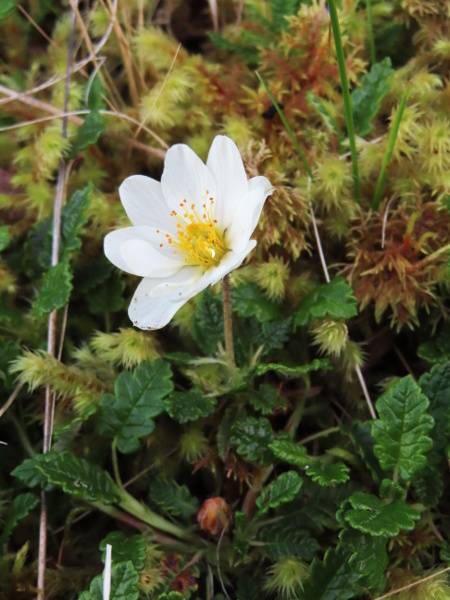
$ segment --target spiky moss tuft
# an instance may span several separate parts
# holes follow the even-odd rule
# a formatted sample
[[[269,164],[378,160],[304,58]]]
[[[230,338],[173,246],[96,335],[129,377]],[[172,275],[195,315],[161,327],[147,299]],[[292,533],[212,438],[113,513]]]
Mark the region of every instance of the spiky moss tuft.
[[[267,591],[275,593],[280,600],[295,600],[299,598],[299,594],[302,589],[302,583],[306,578],[308,574],[308,568],[305,563],[293,556],[283,556],[273,565],[268,569],[268,578],[264,586]]]

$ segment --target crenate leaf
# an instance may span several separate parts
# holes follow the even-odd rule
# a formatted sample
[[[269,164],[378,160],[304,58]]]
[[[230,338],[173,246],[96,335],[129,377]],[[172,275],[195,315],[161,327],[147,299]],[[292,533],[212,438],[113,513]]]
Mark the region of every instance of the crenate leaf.
[[[328,283],[319,285],[302,299],[295,314],[294,322],[296,326],[302,326],[307,325],[311,317],[316,318],[321,318],[328,316],[335,320],[352,318],[357,315],[357,301],[349,284],[341,277],[337,277]]]
[[[81,247],[81,241],[79,237],[79,233],[87,221],[86,211],[89,205],[93,187],[90,183],[83,189],[75,191],[68,202],[62,209],[61,236],[62,239],[63,257],[68,257],[70,253]]]
[[[192,335],[195,341],[203,352],[207,355],[211,355],[216,353],[218,348],[218,344],[224,341],[223,310],[223,305],[222,296],[212,294],[209,290],[205,290],[202,294],[196,308],[193,322]]]
[[[348,466],[341,462],[333,463],[324,464],[317,463],[310,466],[305,472],[312,480],[322,486],[330,486],[339,483],[344,483],[350,479],[350,470]]]
[[[322,370],[326,371],[332,369],[328,359],[314,359],[312,362],[304,365],[296,366],[292,366],[279,363],[275,363],[259,364],[248,373],[253,378],[263,375],[269,371],[273,371],[284,378],[288,379],[292,379],[304,376],[305,375],[312,371]]]
[[[105,504],[117,503],[120,499],[119,490],[107,472],[97,466],[90,463],[86,460],[75,456],[68,451],[58,453],[51,451],[44,455],[44,460],[36,461],[36,467],[49,483],[61,487],[66,493],[90,502],[101,502]]]
[[[299,492],[303,484],[303,479],[294,471],[288,471],[280,475],[270,484],[262,489],[256,501],[256,505],[259,509],[259,514],[264,514],[272,508],[276,508],[283,503],[289,502],[295,498]]]
[[[75,158],[79,153],[90,145],[94,145],[98,140],[104,131],[105,129],[104,117],[96,110],[91,110],[85,117],[83,122],[79,127],[75,139],[73,140],[69,155],[70,158]]]
[[[280,394],[279,389],[268,384],[262,384],[257,391],[254,391],[250,397],[249,400],[254,409],[261,412],[262,415],[267,415],[287,410],[287,403],[284,397]]]
[[[0,537],[0,547],[7,542],[11,533],[18,523],[28,515],[30,511],[34,509],[40,502],[39,497],[31,493],[25,493],[18,496],[14,499],[4,522],[2,525],[2,531]]]
[[[174,392],[164,399],[164,405],[166,410],[171,417],[180,424],[184,424],[191,421],[195,421],[202,417],[206,417],[214,413],[217,402],[216,398],[205,396],[199,388],[193,388],[187,392]]]
[[[273,303],[265,297],[260,287],[253,283],[246,283],[239,286],[232,291],[232,310],[242,317],[255,318],[259,323],[263,323],[274,320],[280,317],[280,311],[279,304]]]
[[[98,423],[98,430],[101,435],[115,438],[118,450],[126,455],[138,450],[140,438],[150,435],[155,429],[153,418],[164,411],[163,398],[173,390],[172,375],[170,364],[162,360],[157,360],[152,363],[147,361],[142,363],[137,367],[132,375],[128,372],[122,372],[115,381],[115,395],[106,394],[101,398],[99,406],[100,412]]]
[[[266,556],[273,561],[277,561],[283,556],[292,556],[307,561],[311,561],[318,551],[320,547],[318,543],[306,529],[299,528],[292,525],[292,521],[287,520],[281,524],[268,525],[261,529],[259,541],[264,543],[261,549],[262,554]]]
[[[188,487],[184,485],[180,485],[174,480],[170,480],[162,477],[158,477],[150,483],[149,499],[172,515],[187,519],[193,515],[198,511],[198,500],[190,494]]]
[[[355,492],[348,500],[353,508],[346,511],[343,518],[355,529],[371,535],[393,537],[399,534],[401,530],[409,531],[415,528],[415,521],[420,520],[420,512],[410,506],[402,499],[398,499],[392,502],[387,503],[373,495],[366,494],[361,492]]]
[[[11,475],[12,475],[18,479],[25,485],[31,488],[39,486],[43,487],[47,491],[52,487],[47,485],[47,479],[37,467],[42,462],[46,461],[46,455],[42,454],[37,454],[32,458],[26,459],[12,471]]]
[[[354,90],[351,97],[353,117],[356,130],[360,136],[365,136],[373,130],[372,120],[377,114],[379,110],[381,101],[389,90],[391,78],[394,73],[391,64],[390,58],[386,57],[382,62],[374,64],[369,72],[365,74],[361,81],[360,87]]]
[[[346,528],[339,535],[341,543],[346,550],[350,552],[349,562],[353,572],[357,573],[359,577],[358,581],[359,585],[370,590],[378,595],[384,591],[386,581],[384,573],[388,564],[388,558],[386,548],[387,542],[387,538],[383,536],[372,536],[354,529]]]
[[[68,260],[64,260],[52,267],[45,273],[39,294],[34,304],[34,312],[40,317],[53,311],[64,307],[68,302],[73,287],[71,282],[73,277]]]
[[[113,531],[108,534],[100,543],[99,547],[102,552],[106,552],[106,544],[112,545],[112,559],[113,563],[118,563],[130,560],[137,571],[144,569],[147,552],[147,544],[144,535],[138,534],[128,537],[121,531]]]
[[[311,464],[311,460],[307,455],[307,449],[303,446],[301,446],[290,440],[274,440],[269,446],[276,458],[282,461],[301,468],[307,467]]]
[[[323,562],[315,558],[311,565],[309,575],[307,579],[304,583],[303,589],[299,597],[303,600],[345,600],[354,597],[359,589],[357,584],[358,574],[354,572],[350,566],[348,553],[341,547],[335,548],[330,548],[326,551]]]
[[[269,464],[272,459],[272,454],[268,446],[274,439],[274,435],[269,421],[265,418],[247,417],[234,423],[231,430],[231,434],[230,443],[237,446],[237,453],[244,456],[251,461],[256,461],[265,464]]]
[[[429,373],[423,374],[419,381],[419,385],[423,393],[427,398],[430,404],[427,412],[431,415],[434,420],[434,428],[429,432],[434,444],[434,451],[442,451],[447,444],[450,437],[450,362],[436,364]]]
[[[386,394],[382,395],[375,404],[380,418],[372,422],[371,433],[376,442],[374,450],[382,468],[386,471],[392,469],[401,476],[404,481],[410,481],[413,475],[425,467],[427,463],[426,453],[432,448],[432,439],[426,435],[434,427],[434,419],[426,413],[429,402],[409,374],[393,385]]]
[[[131,561],[127,561],[112,565],[111,574],[111,588],[109,600],[137,600],[140,594],[138,585],[139,581],[139,574]],[[89,592],[84,592],[80,595],[79,600],[104,600],[103,589],[103,574],[95,577],[92,581],[90,587]]]

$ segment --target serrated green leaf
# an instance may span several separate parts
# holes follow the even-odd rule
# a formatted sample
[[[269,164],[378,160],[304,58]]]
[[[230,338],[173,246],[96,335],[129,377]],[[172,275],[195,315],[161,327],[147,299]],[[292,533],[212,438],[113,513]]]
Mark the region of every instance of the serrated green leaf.
[[[308,467],[311,463],[311,459],[307,455],[307,451],[305,447],[301,446],[290,440],[274,440],[269,446],[275,456],[280,460],[289,464],[302,468]]]
[[[287,409],[287,403],[284,397],[280,395],[278,388],[272,386],[267,384],[261,384],[259,389],[251,394],[249,401],[255,410],[259,411],[264,415],[274,414],[274,412],[283,411]]]
[[[164,405],[166,410],[171,417],[180,424],[184,424],[191,421],[195,421],[202,417],[206,417],[214,413],[217,402],[216,398],[205,396],[199,388],[193,388],[187,392],[174,392],[164,399]]]
[[[73,140],[69,155],[70,158],[75,158],[77,154],[89,146],[90,145],[95,145],[105,129],[104,117],[96,110],[91,110],[85,117],[83,122],[79,127],[75,139]]]
[[[125,283],[117,272],[111,272],[110,276],[106,280],[99,282],[95,287],[91,288],[86,298],[90,312],[95,315],[99,314],[112,313],[118,312],[124,308],[125,302],[122,296],[125,289]]]
[[[344,483],[350,479],[350,470],[348,466],[341,462],[336,463],[329,463],[327,464],[319,463],[311,465],[305,472],[312,480],[322,486],[330,486],[337,483]]]
[[[0,226],[0,252],[7,248],[10,242],[9,230],[9,226],[3,225],[5,226]]]
[[[282,349],[289,339],[292,332],[293,322],[292,317],[285,318],[287,319],[266,322],[261,325],[252,337],[252,344],[257,347],[262,346],[263,348],[261,354],[262,356],[266,356],[275,350]]]
[[[429,432],[434,444],[434,450],[439,451],[444,449],[450,438],[450,362],[436,364],[429,373],[423,374],[419,381],[419,385],[430,404],[427,412],[431,415],[434,420],[434,428]]]
[[[387,503],[373,495],[366,494],[361,492],[356,492],[348,499],[353,508],[346,511],[343,518],[355,529],[371,535],[393,537],[399,534],[401,530],[409,531],[415,528],[415,521],[420,520],[420,512],[410,506],[402,499]]]
[[[352,289],[342,277],[337,277],[328,283],[319,285],[302,299],[298,306],[294,319],[295,326],[302,326],[307,325],[311,317],[316,318],[321,318],[328,316],[335,320],[352,318],[357,315],[357,302]]]
[[[296,14],[299,8],[300,4],[300,0],[271,0],[270,3],[272,11],[272,15],[274,28],[275,32],[277,33],[288,28],[289,23],[286,17]]]
[[[255,283],[245,283],[232,290],[232,310],[237,313],[240,317],[250,318],[254,318],[260,323],[264,323],[275,320],[280,318],[280,309],[279,304],[274,303],[267,299],[260,288]]]
[[[31,488],[40,486],[47,490],[51,489],[51,486],[46,485],[47,483],[47,479],[37,467],[38,464],[45,461],[45,455],[41,454],[37,454],[32,458],[26,459],[11,472],[11,475],[17,478],[26,486]]]
[[[420,358],[432,364],[442,362],[447,363],[450,359],[450,323],[445,323],[438,335],[429,341],[421,344],[418,349],[417,353]]]
[[[259,540],[265,544],[261,548],[262,554],[272,560],[277,561],[283,556],[292,556],[307,561],[311,561],[318,551],[320,547],[318,543],[307,530],[293,526],[292,520],[287,519],[281,523],[266,526],[261,530]]]
[[[237,447],[237,453],[244,456],[251,461],[256,461],[265,464],[269,464],[272,459],[272,454],[268,446],[274,439],[274,435],[269,421],[265,418],[246,417],[242,420],[236,422],[232,425],[230,443]]]
[[[307,103],[309,107],[317,112],[322,118],[325,125],[329,131],[337,135],[341,134],[336,122],[332,116],[327,109],[324,103],[311,91],[306,91],[305,98]]]
[[[111,574],[111,588],[109,600],[137,600],[140,594],[138,585],[139,581],[139,574],[131,561],[127,561],[112,565]],[[103,575],[98,575],[92,581],[90,587],[89,592],[84,592],[80,595],[79,600],[103,600]]]
[[[280,475],[271,483],[262,489],[256,501],[256,505],[259,509],[259,514],[264,514],[272,508],[276,508],[282,504],[289,502],[295,498],[299,492],[303,484],[303,479],[294,471],[288,471]]]
[[[56,309],[60,309],[66,305],[69,299],[73,287],[71,282],[73,277],[68,260],[64,260],[51,268],[45,273],[40,291],[33,307],[35,312],[39,317],[49,313]]]
[[[237,581],[236,596],[236,600],[259,600],[259,593],[253,577],[245,573],[244,573],[239,576]]]
[[[209,290],[205,290],[202,294],[195,311],[193,323],[192,335],[195,341],[203,352],[209,356],[217,352],[218,344],[224,341],[223,308],[222,295],[213,295]]]
[[[361,586],[370,590],[378,595],[383,592],[386,581],[384,572],[388,564],[388,558],[386,548],[387,542],[387,538],[383,536],[374,536],[349,528],[345,528],[339,535],[341,542],[344,547],[350,554],[349,562],[353,572],[357,573],[359,577],[358,582]]]
[[[147,544],[144,535],[138,533],[128,538],[122,531],[113,531],[108,534],[100,543],[99,547],[102,552],[106,552],[106,544],[112,545],[112,562],[117,564],[128,560],[131,561],[135,569],[139,571],[144,568],[147,552]]]
[[[99,406],[100,412],[98,423],[98,431],[102,436],[115,438],[118,450],[126,455],[138,450],[140,438],[150,435],[155,430],[155,423],[152,418],[164,412],[163,398],[173,390],[171,366],[163,360],[157,360],[152,363],[147,361],[140,364],[132,374],[123,371],[117,378],[115,384],[115,395],[106,394],[101,398]]]
[[[14,499],[8,512],[5,521],[2,525],[2,531],[0,537],[0,547],[7,542],[11,533],[18,523],[28,515],[30,511],[34,509],[38,505],[40,501],[39,497],[31,493],[25,493],[18,496]]]
[[[93,186],[90,184],[83,189],[75,191],[68,202],[62,209],[61,230],[63,256],[68,257],[69,253],[81,248],[81,241],[78,234],[87,221],[86,210],[89,205],[91,193],[92,195]]]
[[[249,375],[253,378],[263,375],[269,371],[273,371],[287,379],[294,379],[305,375],[312,371],[323,370],[327,371],[332,368],[328,359],[314,359],[312,362],[304,365],[296,366],[285,365],[280,363],[275,363],[259,364],[250,371]]]
[[[120,499],[119,490],[107,472],[83,459],[76,457],[68,451],[59,453],[52,451],[44,455],[44,459],[37,462],[36,467],[49,483],[62,488],[66,493],[83,499],[89,502],[101,502],[105,504],[117,503]]]
[[[354,90],[351,96],[353,117],[356,130],[360,136],[365,136],[373,130],[372,120],[379,111],[381,101],[389,90],[391,78],[394,73],[391,64],[390,58],[386,57],[382,62],[374,64],[369,72],[365,74],[361,81],[360,87]]]
[[[358,573],[353,572],[349,564],[349,555],[341,546],[336,549],[330,548],[326,551],[323,562],[315,558],[311,565],[309,575],[307,579],[304,583],[303,589],[299,597],[303,600],[344,600],[352,598],[355,596],[359,588],[357,584]]]
[[[150,500],[174,516],[181,517],[187,519],[193,515],[198,511],[198,500],[190,494],[188,487],[184,485],[179,485],[176,481],[163,478],[158,478],[153,480],[150,486],[149,495]]]
[[[387,393],[382,395],[375,404],[380,418],[372,423],[371,431],[376,443],[374,450],[382,468],[386,471],[392,469],[400,475],[404,481],[409,481],[414,474],[426,466],[427,461],[426,454],[432,447],[432,440],[426,434],[433,428],[434,422],[433,418],[426,413],[429,402],[413,379],[408,375],[393,385]]]
[[[378,461],[373,450],[375,442],[371,434],[371,423],[367,423],[354,420],[350,426],[350,435],[360,452],[362,458],[365,464],[369,469],[375,482],[380,483],[384,475],[381,469]]]
[[[92,111],[97,111],[103,108],[105,108],[106,104],[104,97],[105,93],[105,89],[102,84],[98,71],[91,76],[91,77],[86,85],[87,96],[87,100],[86,104],[88,108]]]

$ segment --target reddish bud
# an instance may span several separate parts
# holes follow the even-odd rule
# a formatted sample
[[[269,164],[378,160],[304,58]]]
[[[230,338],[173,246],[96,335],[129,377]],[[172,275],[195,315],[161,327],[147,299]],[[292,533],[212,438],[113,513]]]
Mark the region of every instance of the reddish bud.
[[[227,531],[228,531],[231,525],[232,517],[232,512],[230,507],[224,499],[220,497],[212,497],[205,501],[199,510],[197,515],[197,519],[201,529],[215,536]]]

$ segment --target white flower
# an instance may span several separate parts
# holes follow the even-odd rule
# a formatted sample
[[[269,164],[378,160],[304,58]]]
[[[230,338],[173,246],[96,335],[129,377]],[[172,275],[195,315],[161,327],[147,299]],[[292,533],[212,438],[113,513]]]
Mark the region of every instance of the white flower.
[[[183,144],[174,145],[167,151],[161,182],[139,175],[128,177],[120,187],[119,192],[122,203],[133,226],[111,232],[105,237],[104,250],[107,258],[120,269],[143,278],[135,293],[129,308],[129,315],[134,325],[142,329],[156,329],[165,326],[184,303],[208,286],[216,283],[228,273],[240,265],[257,243],[249,238],[255,229],[265,200],[273,189],[267,177],[259,176],[248,180],[239,151],[232,140],[224,136],[217,136],[213,142],[205,165],[189,147]]]

